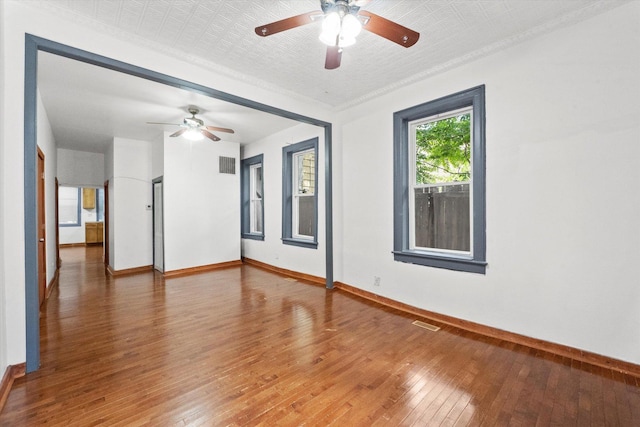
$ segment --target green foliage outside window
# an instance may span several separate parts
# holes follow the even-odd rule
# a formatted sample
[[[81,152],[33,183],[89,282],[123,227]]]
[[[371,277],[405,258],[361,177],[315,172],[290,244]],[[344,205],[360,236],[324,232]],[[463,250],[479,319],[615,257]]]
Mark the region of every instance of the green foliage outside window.
[[[469,181],[471,176],[471,117],[468,113],[449,118],[422,124],[416,127],[416,184],[431,184],[436,183]]]

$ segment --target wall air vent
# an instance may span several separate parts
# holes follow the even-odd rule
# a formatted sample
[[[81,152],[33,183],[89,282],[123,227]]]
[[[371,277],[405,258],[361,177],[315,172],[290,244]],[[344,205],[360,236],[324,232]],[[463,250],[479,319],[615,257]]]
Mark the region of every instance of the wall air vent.
[[[236,159],[232,157],[228,157],[220,156],[219,159],[219,173],[230,174],[234,174],[235,176],[236,171],[235,162],[236,164]]]

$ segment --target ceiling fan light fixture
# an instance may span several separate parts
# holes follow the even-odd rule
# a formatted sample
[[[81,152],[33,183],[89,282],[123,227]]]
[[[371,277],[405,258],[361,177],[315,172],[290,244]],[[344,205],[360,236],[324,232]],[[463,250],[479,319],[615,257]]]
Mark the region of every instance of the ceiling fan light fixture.
[[[322,24],[322,31],[319,37],[320,41],[329,46],[335,46],[337,37],[341,30],[341,18],[337,12],[332,12],[326,15]]]
[[[361,31],[362,25],[358,18],[352,14],[347,14],[342,18],[341,33],[341,37],[347,38],[351,38],[355,39]]]
[[[337,35],[333,35],[322,32],[319,37],[319,40],[323,43],[328,46],[334,46],[336,45]]]
[[[193,128],[186,131],[183,135],[185,138],[191,141],[198,141],[203,139],[204,135],[197,129]]]
[[[357,42],[355,37],[348,37],[344,36],[341,34],[338,41],[338,46],[341,48],[348,47],[353,45]]]

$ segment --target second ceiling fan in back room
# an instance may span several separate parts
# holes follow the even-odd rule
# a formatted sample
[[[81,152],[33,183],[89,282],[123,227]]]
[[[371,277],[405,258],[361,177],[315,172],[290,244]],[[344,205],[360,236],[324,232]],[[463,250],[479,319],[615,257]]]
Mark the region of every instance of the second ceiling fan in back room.
[[[198,140],[206,137],[215,142],[220,141],[220,138],[209,131],[215,131],[229,133],[233,134],[235,132],[231,129],[212,126],[205,126],[203,121],[195,116],[200,112],[198,108],[194,107],[189,107],[188,112],[193,116],[184,118],[181,124],[168,123],[148,122],[148,124],[152,124],[176,126],[183,128],[169,135],[171,137],[183,136],[190,140]]]
[[[287,30],[322,20],[322,32],[319,39],[327,45],[325,64],[325,69],[337,69],[340,65],[343,48],[353,45],[359,32],[363,29],[373,33],[407,48],[414,45],[419,40],[419,33],[380,16],[360,9],[371,0],[320,0],[322,12],[310,12],[256,27],[255,31],[258,36],[266,37]]]

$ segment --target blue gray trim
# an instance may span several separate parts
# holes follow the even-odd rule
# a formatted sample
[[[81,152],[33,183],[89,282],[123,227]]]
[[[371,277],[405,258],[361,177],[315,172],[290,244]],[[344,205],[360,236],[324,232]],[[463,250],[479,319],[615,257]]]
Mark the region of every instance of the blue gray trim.
[[[317,249],[318,209],[318,138],[311,139],[283,147],[282,172],[282,241],[284,244]],[[315,154],[314,159],[314,178],[315,188],[314,192],[315,218],[313,236],[313,240],[297,239],[293,237],[292,226],[292,202],[293,184],[292,180],[293,172],[293,154],[313,148]]]
[[[241,160],[241,237],[245,239],[259,240],[264,241],[264,228],[265,224],[264,219],[264,172],[263,153],[249,158]],[[255,165],[258,164],[262,165],[263,177],[262,199],[263,203],[262,215],[263,233],[252,233],[250,223],[250,184],[251,180],[250,173],[251,166]]]
[[[109,58],[29,34],[25,34],[25,88],[24,111],[24,170],[25,246],[25,276],[27,372],[31,372],[39,368],[39,317],[37,275],[37,231],[36,208],[36,159],[37,71],[37,58],[38,50],[66,57],[171,86],[180,88],[261,111],[323,128],[325,135],[325,170],[326,272],[326,287],[331,290],[333,286],[332,165],[331,151],[332,137],[332,125],[328,122],[295,113],[217,90]]]
[[[485,86],[482,85],[394,113],[394,247],[393,254],[396,261],[405,262],[434,267],[484,274],[486,265],[486,200],[485,135]],[[409,122],[469,106],[473,107],[473,157],[472,161],[473,221],[473,257],[456,256],[434,252],[413,250],[409,249],[409,154]]]
[[[70,223],[58,224],[59,227],[80,227],[82,222],[81,209],[81,187],[77,187],[77,222],[75,223]],[[97,196],[97,191],[96,194],[96,202],[98,201]]]
[[[327,248],[326,251],[326,289],[333,289],[334,280],[333,271],[333,223],[332,214],[333,210],[332,197],[332,125],[328,124],[325,128],[325,141],[324,145],[325,151],[324,161],[325,185],[325,239]]]
[[[40,363],[39,306],[38,279],[37,192],[36,182],[37,172],[37,143],[36,139],[37,125],[36,119],[37,113],[37,59],[38,43],[27,35],[25,42],[25,46],[24,139],[24,200],[25,264],[26,344],[26,373],[38,370]]]

